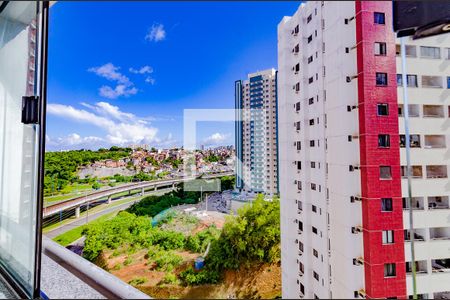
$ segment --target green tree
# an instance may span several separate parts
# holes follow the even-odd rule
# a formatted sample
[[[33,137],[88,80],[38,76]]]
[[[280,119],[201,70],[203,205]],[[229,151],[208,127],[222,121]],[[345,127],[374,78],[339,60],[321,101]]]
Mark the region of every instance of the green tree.
[[[221,190],[223,191],[233,189],[235,184],[235,176],[224,176],[220,178],[221,182]]]
[[[236,217],[228,217],[219,238],[211,244],[210,254],[208,255],[207,260],[211,268],[218,270],[225,268],[238,268],[242,262],[246,264],[250,262],[274,262],[280,260],[280,213],[279,215],[280,204],[279,199],[276,198],[271,201],[265,201],[263,195],[258,195],[252,204],[247,204],[240,208]]]

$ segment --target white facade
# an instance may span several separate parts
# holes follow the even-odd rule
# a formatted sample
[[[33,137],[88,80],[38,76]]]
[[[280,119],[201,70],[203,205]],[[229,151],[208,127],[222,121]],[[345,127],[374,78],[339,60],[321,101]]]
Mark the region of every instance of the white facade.
[[[416,206],[413,215],[413,220],[416,233],[415,250],[415,258],[418,263],[420,273],[417,277],[417,294],[428,294],[428,298],[440,298],[440,292],[450,292],[450,208],[449,204],[450,188],[449,174],[450,156],[449,146],[450,142],[450,34],[416,40],[408,39],[406,43],[406,54],[407,74],[411,75],[407,90],[409,99],[410,135],[418,135],[419,143],[415,143],[411,149],[411,163],[413,167],[412,192]],[[400,135],[405,133],[404,120],[402,116],[403,96],[403,88],[399,86],[398,91]],[[405,202],[403,220],[405,229],[409,229],[409,213]],[[408,197],[407,178],[402,178],[402,197]],[[412,295],[412,276],[407,272],[407,294]],[[407,262],[411,260],[410,242],[405,242],[405,257]],[[400,151],[401,155],[401,165],[406,167],[406,152],[402,144]],[[397,73],[401,73],[401,58],[397,55]],[[435,260],[447,259],[447,268],[443,268],[442,263]],[[400,43],[397,39],[397,48],[399,53]]]
[[[362,222],[361,201],[350,202],[350,198],[361,194],[361,172],[349,172],[349,166],[359,166],[360,162],[358,103],[358,78],[346,83],[346,77],[357,74],[357,53],[352,47],[356,45],[356,28],[354,19],[345,24],[344,20],[355,16],[355,2],[345,2],[317,1],[304,3],[292,17],[284,17],[278,27],[278,103],[279,125],[279,168],[280,172],[282,275],[283,298],[354,298],[361,290],[360,296],[364,295],[365,280],[364,267],[358,265],[364,256],[363,234],[352,234],[352,228],[357,230]],[[450,185],[447,175],[450,153],[448,149],[450,134],[450,96],[448,82],[450,75],[450,35],[441,36],[406,42],[417,47],[417,57],[407,57],[408,74],[417,74],[418,87],[408,88],[410,104],[415,105],[420,116],[411,118],[411,134],[420,134],[421,148],[412,148],[412,166],[422,166],[422,178],[413,178],[413,196],[423,199],[420,206],[425,208],[414,212],[414,224],[424,236],[425,241],[416,243],[416,261],[426,261],[424,267],[428,274],[418,274],[418,294],[426,294],[430,298],[439,298],[442,292],[450,292],[450,209],[449,205]],[[440,58],[421,58],[420,46],[440,47]],[[436,259],[447,259],[448,267],[440,272],[433,270],[432,264],[437,264]],[[439,79],[421,76],[439,76],[441,87],[424,87],[423,82],[434,86]],[[412,295],[411,279],[407,272],[407,294]],[[406,165],[404,148],[400,148],[401,166]],[[410,225],[406,209],[403,218],[405,230]],[[407,196],[406,179],[402,179],[402,196]],[[405,242],[406,261],[410,260],[409,242]],[[400,134],[404,134],[403,118],[399,117]],[[402,89],[398,87],[398,103],[402,105]],[[401,60],[397,56],[397,73],[401,72]],[[423,53],[430,55],[438,51],[426,48]],[[431,175],[427,175],[427,166],[440,166],[429,169]],[[431,209],[427,208],[430,202],[437,204]]]
[[[242,151],[237,151],[238,159],[242,161],[242,166],[241,170],[236,171],[242,175],[243,185],[242,190],[248,192],[262,193],[270,195],[278,194],[277,137],[277,92],[276,88],[277,72],[273,69],[248,74],[248,80],[236,82],[236,86],[237,100],[236,105],[241,123],[236,130],[237,148],[242,147]],[[240,163],[236,167],[239,169]]]

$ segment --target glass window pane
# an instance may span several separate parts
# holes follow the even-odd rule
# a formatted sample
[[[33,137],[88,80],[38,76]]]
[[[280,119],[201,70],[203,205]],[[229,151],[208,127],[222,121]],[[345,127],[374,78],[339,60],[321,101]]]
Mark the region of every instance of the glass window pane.
[[[36,85],[36,43],[38,39],[36,21],[37,2],[29,1],[25,2],[9,2],[0,16],[0,139],[0,264],[32,298],[35,287],[34,282],[35,271],[37,188],[36,184],[37,164],[37,147],[38,125],[21,123],[22,103],[22,97],[28,95],[35,95]]]

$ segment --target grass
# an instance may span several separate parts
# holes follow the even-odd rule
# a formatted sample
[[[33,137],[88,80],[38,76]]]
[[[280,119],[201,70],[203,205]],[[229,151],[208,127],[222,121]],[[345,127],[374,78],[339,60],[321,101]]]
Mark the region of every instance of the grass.
[[[116,211],[109,213],[102,216],[82,226],[77,227],[66,232],[52,239],[64,247],[68,245],[82,237],[82,233],[84,226],[98,222],[100,222],[114,217],[118,212],[119,211]]]
[[[90,209],[89,210],[89,214],[94,214],[108,208],[110,208],[118,206],[128,202],[132,202],[138,200],[139,200],[143,197],[139,196],[140,197],[135,197],[118,200],[114,201],[110,204],[109,205],[106,203],[98,205]],[[77,220],[73,215],[72,217],[65,219],[61,222],[58,222],[44,226],[43,229],[43,233],[46,233],[60,227],[60,226],[64,225],[69,224]],[[84,211],[80,213],[80,218],[81,218],[87,215],[87,211]]]
[[[97,205],[93,208],[89,209],[89,214],[93,214],[102,210],[108,208],[114,207],[125,203],[142,199],[143,197],[139,195],[139,196],[117,200],[113,200],[113,202],[109,205],[105,203]],[[49,224],[44,224],[43,229],[43,233],[46,233],[55,229],[63,225],[69,224],[76,220],[74,216],[65,219],[61,222],[57,221],[53,223]],[[151,192],[152,195],[159,195],[160,193],[164,193],[168,192],[168,189],[162,189],[164,190],[159,190],[155,192]],[[124,195],[128,195],[128,192],[118,194],[114,195],[114,199],[118,197],[122,194]],[[86,216],[86,211],[80,212],[80,218]],[[140,192],[132,193],[134,195],[140,193]],[[151,193],[149,192],[144,197]]]
[[[55,241],[64,246],[66,246],[78,239],[82,236],[81,234],[84,226],[79,226],[64,233],[54,238]],[[102,204],[93,208],[89,210],[89,213],[92,214],[103,210],[104,209],[118,206],[122,204],[135,201],[140,200],[145,197],[140,196],[138,197],[128,198],[114,201],[110,204]],[[63,225],[71,223],[78,219],[70,218],[61,222],[55,223],[43,228],[43,233],[46,233]],[[92,224],[92,222],[97,222],[111,218],[115,216],[119,211],[115,211],[104,215],[84,225]],[[162,190],[152,194],[166,193],[168,190]],[[87,214],[84,212],[80,214],[80,218]]]

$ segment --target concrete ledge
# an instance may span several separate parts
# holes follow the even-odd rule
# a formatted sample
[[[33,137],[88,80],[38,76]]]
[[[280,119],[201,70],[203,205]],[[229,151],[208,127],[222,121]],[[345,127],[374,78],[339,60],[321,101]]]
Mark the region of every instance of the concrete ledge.
[[[96,299],[108,298],[111,299],[150,299],[150,297],[131,286],[125,283],[116,277],[74,253],[56,243],[43,235],[43,249],[41,289],[49,298]]]

